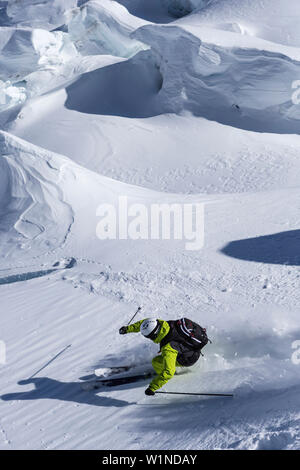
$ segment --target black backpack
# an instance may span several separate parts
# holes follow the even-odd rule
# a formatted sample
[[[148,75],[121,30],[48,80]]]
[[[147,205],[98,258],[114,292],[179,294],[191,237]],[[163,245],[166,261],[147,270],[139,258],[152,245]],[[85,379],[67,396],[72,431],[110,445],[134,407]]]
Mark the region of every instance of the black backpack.
[[[207,336],[206,329],[202,327],[197,323],[187,318],[181,318],[175,322],[176,329],[178,333],[182,338],[186,344],[190,346],[193,349],[200,352],[203,347],[209,342],[211,342]]]

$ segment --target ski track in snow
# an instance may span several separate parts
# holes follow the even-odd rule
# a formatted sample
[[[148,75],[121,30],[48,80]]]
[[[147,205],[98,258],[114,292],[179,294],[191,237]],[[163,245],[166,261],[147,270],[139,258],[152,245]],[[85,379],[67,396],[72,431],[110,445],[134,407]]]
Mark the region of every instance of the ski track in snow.
[[[300,449],[299,365],[292,362],[293,342],[300,339],[299,310],[300,105],[292,100],[294,80],[300,80],[299,0],[252,0],[152,0],[150,9],[142,0],[105,0],[40,2],[20,0],[0,7],[0,290],[1,296],[0,339],[6,343],[7,364],[0,364],[0,449]],[[118,328],[127,322],[138,304],[143,306],[138,318],[154,315],[167,320],[189,315],[205,327],[213,343],[205,348],[203,358],[186,374],[180,374],[165,386],[164,390],[235,393],[234,399],[159,396],[144,398],[147,381],[104,391],[82,392],[79,378],[100,367],[149,363],[158,348],[138,335],[118,336]],[[101,242],[96,238],[97,208],[101,202],[114,204],[124,194],[133,202],[205,202],[205,243],[202,251],[188,252],[180,241],[126,240]],[[69,343],[71,347],[33,378],[27,380]]]

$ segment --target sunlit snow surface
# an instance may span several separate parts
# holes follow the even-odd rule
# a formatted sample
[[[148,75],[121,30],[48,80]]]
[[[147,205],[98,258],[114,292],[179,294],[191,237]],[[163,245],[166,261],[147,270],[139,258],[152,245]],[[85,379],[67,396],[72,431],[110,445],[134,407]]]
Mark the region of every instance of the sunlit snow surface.
[[[300,35],[299,31],[300,7],[298,0],[157,0],[112,0],[66,1],[13,0],[0,2],[0,345],[6,347],[6,364],[0,354],[0,449],[299,449],[300,389],[299,339],[300,265]],[[213,342],[204,349],[205,356],[187,373],[176,376],[164,387],[165,391],[235,393],[234,399],[164,396],[144,397],[147,382],[93,393],[81,391],[79,379],[102,367],[150,363],[158,348],[138,335],[119,336],[118,328],[129,321],[138,304],[144,307],[138,319],[148,315],[171,320],[186,315],[206,327]],[[187,251],[183,240],[99,240],[96,235],[97,209],[101,203],[117,205],[120,196],[149,208],[151,203],[205,203],[205,235],[203,250]],[[73,345],[32,379],[27,379],[69,344]]]

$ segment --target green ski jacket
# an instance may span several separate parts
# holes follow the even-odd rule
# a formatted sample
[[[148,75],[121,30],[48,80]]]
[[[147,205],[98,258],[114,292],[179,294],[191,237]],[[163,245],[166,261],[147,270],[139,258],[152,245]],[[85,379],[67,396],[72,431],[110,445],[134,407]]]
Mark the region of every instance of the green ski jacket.
[[[168,343],[161,348],[161,356],[157,356],[152,360],[152,364],[154,368],[158,375],[150,382],[149,388],[153,391],[160,389],[164,385],[175,375],[176,368],[179,364],[176,363],[178,352]],[[169,324],[166,321],[158,319],[162,326],[159,333],[157,338],[152,342],[159,344],[163,339],[169,332],[170,328]],[[127,326],[127,333],[136,333],[140,331],[140,327],[144,320],[141,320],[131,325]]]

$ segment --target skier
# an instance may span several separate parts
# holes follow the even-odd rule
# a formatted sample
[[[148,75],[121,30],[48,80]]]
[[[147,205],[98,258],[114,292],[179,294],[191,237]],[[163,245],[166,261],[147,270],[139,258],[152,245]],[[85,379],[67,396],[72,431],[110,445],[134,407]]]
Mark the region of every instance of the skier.
[[[201,349],[206,345],[209,340],[206,334],[206,330],[191,320],[184,318],[174,321],[166,321],[159,319],[147,318],[127,326],[122,326],[119,331],[120,334],[134,333],[141,332],[145,337],[150,339],[155,343],[160,345],[160,355],[153,358],[152,363],[154,369],[157,375],[151,382],[145,392],[146,395],[155,395],[155,392],[168,382],[174,375],[177,367],[185,367],[192,366],[199,358],[201,354]]]

